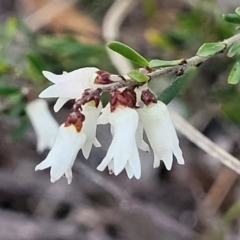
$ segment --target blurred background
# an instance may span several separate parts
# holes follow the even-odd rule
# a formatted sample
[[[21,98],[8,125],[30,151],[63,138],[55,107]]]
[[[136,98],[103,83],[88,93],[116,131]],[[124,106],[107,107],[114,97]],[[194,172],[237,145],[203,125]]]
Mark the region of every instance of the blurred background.
[[[47,70],[57,74],[87,66],[94,66],[113,73],[118,72],[106,53],[102,29],[102,23],[114,1],[74,0],[0,0],[0,185],[0,240],[79,240],[180,240],[188,239],[231,240],[240,239],[240,195],[239,178],[237,174],[221,164],[179,134],[180,142],[186,163],[183,167],[175,163],[171,171],[167,171],[162,163],[159,169],[152,169],[153,155],[141,152],[142,168],[142,176],[140,180],[129,180],[124,172],[116,177],[105,172],[99,172],[95,169],[104,156],[111,141],[109,126],[99,126],[97,134],[103,148],[93,149],[90,158],[86,161],[80,152],[73,168],[73,182],[69,186],[64,178],[53,184],[49,180],[49,169],[38,172],[34,171],[35,166],[46,157],[48,151],[39,154],[36,150],[36,135],[25,111],[26,104],[50,84],[42,75],[42,70]],[[202,43],[222,40],[233,35],[236,31],[233,25],[223,21],[222,14],[230,12],[240,4],[238,0],[204,0],[200,1],[180,0],[138,0],[124,17],[118,39],[134,48],[148,59],[158,58],[168,60],[192,57]],[[227,77],[234,61],[221,53],[202,65],[174,101],[169,106],[181,114],[194,126],[213,141],[236,157],[240,159],[240,86],[227,85]],[[53,113],[59,124],[65,121],[73,103],[69,101],[59,113]],[[153,82],[152,86],[156,93],[161,93],[173,79],[167,78]],[[48,103],[51,111],[56,100],[50,99]]]

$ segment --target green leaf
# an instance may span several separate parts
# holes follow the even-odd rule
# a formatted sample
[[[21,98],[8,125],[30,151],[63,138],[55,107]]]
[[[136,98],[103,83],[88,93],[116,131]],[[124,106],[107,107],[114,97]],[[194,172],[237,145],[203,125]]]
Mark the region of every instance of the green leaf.
[[[240,16],[238,14],[234,13],[229,13],[231,14],[225,14],[227,15],[223,14],[223,16],[224,20],[228,22],[236,24],[240,24]]]
[[[197,55],[201,57],[209,57],[215,55],[215,54],[220,52],[224,50],[226,47],[226,45],[222,43],[204,43],[198,50],[196,54]]]
[[[232,57],[236,55],[240,54],[240,41],[233,43],[229,49],[227,56],[230,57]]]
[[[150,80],[150,77],[136,70],[131,70],[133,71],[130,71],[127,75],[136,82],[143,83],[144,83]]]
[[[9,95],[14,94],[20,91],[18,88],[14,87],[4,87],[0,86],[0,95],[8,96]]]
[[[235,13],[240,16],[240,7],[239,7],[235,9]]]
[[[128,59],[136,63],[141,66],[145,66],[144,67],[149,65],[149,62],[142,56],[133,49],[130,47],[122,43],[115,41],[113,41],[109,43],[108,46],[110,49],[118,53]]]
[[[154,59],[149,62],[149,66],[150,68],[165,67],[176,66],[181,64],[182,62],[183,64],[183,59],[177,60],[168,61],[164,60]]]
[[[228,83],[231,84],[237,84],[239,82],[240,78],[240,59],[238,59],[234,65],[232,69],[228,78]]]
[[[176,96],[183,87],[185,87],[192,78],[194,75],[196,67],[192,67],[185,71],[185,72],[183,75],[176,78],[175,79],[168,88],[165,89],[160,95],[158,99],[167,104]]]

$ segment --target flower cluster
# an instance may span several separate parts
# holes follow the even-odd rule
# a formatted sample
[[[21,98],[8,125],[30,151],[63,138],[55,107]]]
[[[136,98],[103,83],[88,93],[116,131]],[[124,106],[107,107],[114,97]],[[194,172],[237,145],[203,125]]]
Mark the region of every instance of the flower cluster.
[[[72,168],[78,152],[81,148],[84,157],[88,160],[93,144],[96,148],[101,146],[96,137],[96,133],[97,125],[110,123],[113,139],[105,157],[96,169],[102,171],[107,167],[109,172],[117,175],[125,169],[129,178],[135,177],[139,179],[141,175],[141,167],[139,153],[138,149],[149,152],[150,149],[148,145],[143,139],[143,132],[145,131],[154,154],[154,168],[159,167],[161,159],[163,161],[167,169],[171,170],[174,154],[179,164],[184,164],[184,161],[177,136],[166,106],[163,102],[157,101],[154,94],[145,85],[140,89],[137,87],[127,87],[110,91],[110,101],[103,109],[100,99],[103,85],[112,83],[122,77],[105,72],[93,67],[79,69],[71,72],[58,75],[45,71],[43,72],[44,76],[54,83],[39,95],[42,98],[48,98],[53,97],[58,98],[53,110],[58,111],[69,99],[75,99],[75,104],[65,123],[59,127],[55,142],[51,150],[45,160],[36,166],[36,170],[42,170],[50,167],[51,182],[55,182],[64,175],[70,184],[72,180]]]

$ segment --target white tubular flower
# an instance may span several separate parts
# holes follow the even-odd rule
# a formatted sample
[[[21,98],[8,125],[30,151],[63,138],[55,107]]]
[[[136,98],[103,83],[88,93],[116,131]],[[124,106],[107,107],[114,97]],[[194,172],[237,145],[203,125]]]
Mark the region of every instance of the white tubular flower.
[[[46,159],[36,166],[35,170],[42,170],[51,167],[50,173],[51,179],[49,181],[54,182],[58,180],[65,174],[69,185],[72,180],[72,171],[71,169],[76,158],[77,154],[80,149],[84,144],[86,139],[86,135],[82,131],[78,132],[77,131],[74,125],[72,125],[65,127],[63,123],[59,128],[55,143],[53,147],[46,158]]]
[[[140,121],[139,120],[138,126],[136,132],[136,142],[139,149],[143,151],[148,152],[150,151],[150,149],[148,145],[143,139],[143,127]]]
[[[125,168],[129,178],[132,178],[134,175],[138,180],[141,175],[141,169],[140,162],[135,136],[138,123],[138,115],[135,109],[121,106],[116,108],[113,112],[110,113],[108,117],[109,121],[113,128],[114,133],[112,142],[105,157],[97,168],[98,170],[102,171],[108,166],[110,171],[117,175]]]
[[[101,111],[101,115],[99,116],[98,121],[97,123],[101,125],[101,124],[103,125],[109,123],[109,119],[108,118],[111,113],[110,108],[110,103],[108,103]]]
[[[47,71],[43,71],[43,75],[50,81],[55,84],[50,86],[40,93],[39,97],[42,98],[59,98],[56,103],[53,109],[57,112],[68,100],[72,99],[76,99],[82,96],[82,92],[83,93],[85,89],[90,88],[92,87],[97,76],[96,72],[100,69],[93,67],[84,67],[86,68],[81,68],[68,73],[65,72],[61,75],[57,75]]]
[[[54,143],[55,139],[56,138],[59,126],[58,124],[51,114],[48,108],[47,102],[45,100],[41,99],[37,99],[35,100],[30,102],[26,104],[25,110],[32,124],[37,136],[37,152],[41,153],[42,152],[46,149],[51,149]]]
[[[96,138],[96,133],[98,117],[99,117],[102,108],[102,104],[100,101],[98,107],[95,106],[95,101],[91,101],[83,105],[82,113],[83,113],[85,117],[85,121],[83,123],[82,132],[85,133],[86,136],[86,140],[82,148],[82,152],[85,158],[88,159],[89,156],[92,148],[93,143],[95,147],[101,147],[101,145]]]
[[[170,170],[172,166],[173,158],[173,154],[174,154],[179,164],[184,164],[184,160],[182,154],[179,144],[178,138],[174,127],[172,122],[166,105],[159,101],[156,103],[151,103],[147,106],[137,110],[139,114],[141,123],[142,123],[151,146],[153,150],[154,156],[154,168],[159,167],[160,163],[160,160],[163,160],[167,169]]]
[[[143,139],[143,127],[141,123],[139,121],[138,126],[136,132],[136,143],[138,148],[143,151],[148,152],[150,151],[150,149],[148,145]],[[108,118],[109,114],[111,114],[110,108],[110,104],[109,103],[105,106],[106,107],[102,109],[100,117],[98,119],[98,124],[102,124],[103,125],[108,123],[109,122]],[[114,131],[112,125],[111,127],[111,134]]]

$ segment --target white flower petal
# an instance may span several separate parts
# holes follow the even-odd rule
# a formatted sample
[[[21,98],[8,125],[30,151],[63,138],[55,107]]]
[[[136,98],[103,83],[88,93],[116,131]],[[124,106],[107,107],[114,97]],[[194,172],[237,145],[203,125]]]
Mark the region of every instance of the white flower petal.
[[[35,167],[35,171],[42,170],[50,167],[51,166],[51,162],[46,159],[43,161]]]
[[[94,86],[94,81],[97,75],[96,73],[99,69],[92,67],[89,67],[85,68],[81,68],[68,73],[65,73],[60,75],[56,75],[47,71],[43,71],[44,76],[48,78],[50,81],[54,83],[52,86],[50,86],[46,89],[40,93],[39,97],[42,98],[47,98],[56,97],[70,99],[76,99],[82,96],[83,91],[88,88],[90,88]]]
[[[102,171],[104,171],[107,166],[108,166],[111,162],[113,166],[111,155],[110,157],[109,150],[107,154],[105,157],[99,165],[98,164],[97,170]],[[113,170],[113,167],[112,168]]]
[[[179,142],[172,122],[168,112],[168,110],[165,104],[159,101],[157,103],[153,103],[138,110],[141,122],[143,125],[147,135],[149,141],[154,153],[154,167],[158,167],[160,164],[160,159],[164,162],[167,169],[170,170],[172,166],[173,154],[176,156],[178,163],[183,164],[184,160],[182,156],[182,152],[179,146]]]
[[[136,132],[136,142],[139,149],[143,151],[148,152],[150,151],[149,145],[143,140],[143,127],[141,123],[139,121],[138,126]]]
[[[110,109],[110,105],[109,103],[101,110],[101,114],[98,119],[98,122],[99,126],[101,124],[103,125],[109,123],[109,119],[108,118],[110,113],[111,113]]]
[[[85,81],[86,79],[90,79],[94,73],[95,73],[100,69],[98,69],[94,67],[84,67],[86,68],[82,68],[69,72],[64,71],[63,74],[57,75],[48,71],[42,71],[43,75],[50,81],[54,83],[57,83],[65,81],[69,81],[77,79],[79,79],[79,81]]]
[[[184,159],[182,155],[182,151],[179,146],[179,141],[173,124],[170,124],[169,127],[169,133],[170,133],[172,137],[173,151],[175,157],[176,157],[178,164],[183,165],[185,163]],[[170,119],[170,114],[169,117]],[[171,119],[170,120],[172,123]]]
[[[51,85],[53,86],[50,86],[44,90],[39,94],[39,98],[46,98],[55,97],[59,97],[59,95],[55,87],[55,85]]]
[[[59,126],[58,124],[51,114],[48,108],[47,102],[45,100],[41,99],[37,99],[27,104],[25,109],[28,116],[32,124],[37,136],[37,150],[38,152],[42,152],[46,149],[50,149],[53,145],[58,131]]]
[[[96,137],[93,143],[94,145],[94,146],[98,148],[99,147],[101,147],[101,144],[97,139]]]
[[[92,148],[92,146],[94,143],[96,138],[96,134],[97,124],[98,118],[102,108],[102,104],[101,101],[96,109],[95,104],[95,103],[96,102],[92,101],[88,103],[87,103],[83,106],[82,113],[83,113],[85,117],[85,121],[83,123],[82,132],[85,133],[86,137],[87,137],[85,142],[82,148],[82,152],[85,158],[88,159],[89,156]]]
[[[58,98],[54,106],[54,111],[57,112],[59,111],[66,102],[70,100],[71,99],[65,98]]]
[[[68,184],[71,184],[73,176],[72,173],[72,168],[71,170],[72,167],[68,169],[65,173],[65,177],[67,178]]]
[[[116,110],[108,115],[108,120],[113,128],[114,133],[112,142],[105,157],[97,169],[102,171],[108,166],[110,167],[115,175],[118,175],[127,165],[127,173],[130,178],[133,173],[136,178],[139,178],[141,173],[140,161],[137,148],[135,136],[138,123],[138,115],[136,110],[126,107],[118,107]],[[132,169],[132,174],[130,173]]]
[[[130,155],[128,155],[128,152],[124,152],[119,149],[116,148],[115,152],[114,153],[113,160],[114,170],[114,174],[117,175],[124,170],[125,167],[127,163],[129,158],[130,158]],[[118,150],[120,151],[117,151]]]
[[[70,170],[76,158],[77,154],[79,150],[83,145],[86,139],[85,134],[81,132],[77,132],[73,125],[66,127],[62,124],[59,128],[58,134],[55,142],[53,147],[46,158],[43,162],[36,166],[35,170],[41,170],[46,168],[51,167],[50,173],[51,177],[51,182],[56,182],[62,175],[66,174],[69,183],[71,180],[71,174]]]
[[[110,161],[108,165],[109,174],[113,174],[114,172],[114,168],[113,161]]]
[[[131,160],[128,162],[136,179],[140,179],[141,175],[141,167],[139,159],[139,154],[137,148],[134,148],[132,153]]]
[[[42,71],[42,73],[44,76],[45,77],[50,81],[54,83],[57,83],[59,79],[59,75],[57,75],[48,71]]]
[[[129,179],[133,179],[132,178],[134,175],[132,170],[128,162],[125,167],[126,172]]]

